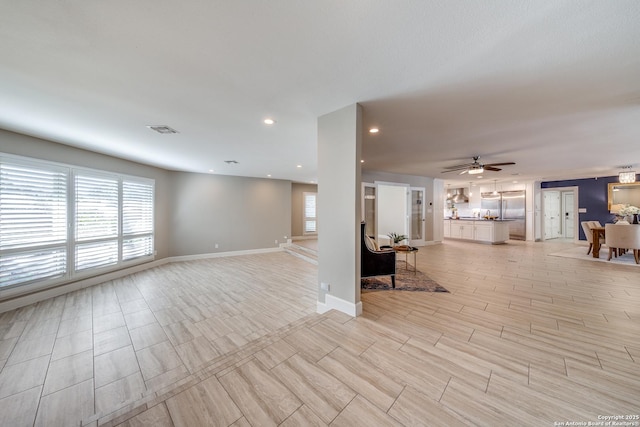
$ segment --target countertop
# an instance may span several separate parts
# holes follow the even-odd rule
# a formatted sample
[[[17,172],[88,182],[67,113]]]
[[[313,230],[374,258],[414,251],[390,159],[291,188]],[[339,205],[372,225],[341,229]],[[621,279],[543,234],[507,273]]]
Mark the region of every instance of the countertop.
[[[502,222],[513,221],[513,219],[489,219],[473,217],[459,217],[457,218],[445,218],[445,220],[456,220],[477,221],[489,221]]]

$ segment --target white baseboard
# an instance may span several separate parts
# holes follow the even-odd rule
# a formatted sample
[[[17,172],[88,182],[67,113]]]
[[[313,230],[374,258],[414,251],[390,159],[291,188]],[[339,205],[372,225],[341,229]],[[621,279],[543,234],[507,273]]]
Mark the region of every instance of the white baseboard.
[[[356,317],[362,314],[362,302],[355,303],[355,304],[336,297],[332,295],[328,294],[325,297],[325,303],[317,302],[317,312],[321,314],[334,309],[342,312],[351,316]]]
[[[191,255],[170,257],[168,258],[169,262],[178,262],[195,260],[215,258],[246,255],[278,252],[283,251],[283,247],[272,248],[256,249],[246,250],[232,251],[212,253]]]
[[[292,241],[307,240],[317,240],[319,236],[315,235],[306,235],[304,236],[292,236],[290,240]]]

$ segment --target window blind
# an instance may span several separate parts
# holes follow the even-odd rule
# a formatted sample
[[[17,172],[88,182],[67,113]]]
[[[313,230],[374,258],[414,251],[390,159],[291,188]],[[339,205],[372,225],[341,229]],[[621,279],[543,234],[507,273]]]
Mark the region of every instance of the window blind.
[[[304,234],[311,234],[317,232],[316,204],[317,193],[303,193],[304,205],[304,225],[303,230]]]
[[[35,166],[19,162],[8,162],[0,157],[0,287],[13,285],[22,282],[62,276],[66,273],[67,217],[67,195],[68,171],[63,168]]]
[[[123,260],[129,260],[153,254],[153,198],[154,186],[149,183],[124,180],[123,183],[123,216],[122,220],[123,228],[123,235],[122,256]]]
[[[75,272],[93,268],[103,267],[116,264],[118,260],[118,248],[117,244],[119,215],[119,184],[116,178],[87,175],[75,175],[75,222],[76,226],[75,241]]]
[[[106,172],[73,168],[67,165],[19,157],[0,153],[0,288],[27,285],[35,282],[56,284],[63,280],[84,277],[93,269],[114,269],[126,262],[137,262],[152,258],[154,250],[154,201],[155,181],[144,178],[122,176]]]

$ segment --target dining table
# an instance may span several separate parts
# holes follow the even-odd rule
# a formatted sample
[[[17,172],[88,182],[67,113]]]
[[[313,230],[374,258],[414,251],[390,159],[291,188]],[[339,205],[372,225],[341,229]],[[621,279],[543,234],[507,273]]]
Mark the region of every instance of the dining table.
[[[592,246],[593,244],[592,254],[594,258],[599,258],[599,254],[601,246],[600,239],[605,237],[605,227],[591,227],[592,237]]]

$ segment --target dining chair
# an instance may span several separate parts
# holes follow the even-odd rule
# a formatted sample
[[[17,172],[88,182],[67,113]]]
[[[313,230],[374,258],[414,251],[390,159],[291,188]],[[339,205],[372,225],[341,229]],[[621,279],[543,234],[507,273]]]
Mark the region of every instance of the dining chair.
[[[605,224],[605,242],[609,249],[609,253],[608,260],[610,260],[614,254],[618,254],[620,249],[633,250],[634,258],[636,264],[640,264],[640,225],[624,224]]]
[[[587,255],[592,252],[593,244],[593,234],[591,230],[592,227],[602,227],[598,221],[582,221],[581,224],[583,230],[586,238],[589,244]],[[600,244],[604,244],[604,239],[600,237]]]

